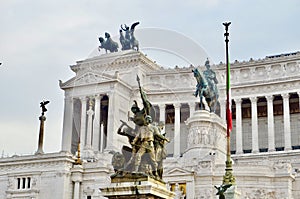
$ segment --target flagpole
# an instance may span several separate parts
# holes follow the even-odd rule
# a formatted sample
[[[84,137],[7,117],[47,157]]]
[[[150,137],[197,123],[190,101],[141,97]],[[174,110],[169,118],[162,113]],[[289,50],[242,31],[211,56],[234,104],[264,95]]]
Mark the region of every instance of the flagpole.
[[[231,107],[230,88],[230,72],[229,53],[229,49],[228,45],[229,41],[229,34],[228,29],[231,22],[226,22],[222,24],[225,26],[225,30],[224,37],[225,35],[226,53],[226,97],[227,95],[226,104],[226,113],[227,129],[226,133],[227,133],[226,137],[227,143],[227,147],[226,162],[225,174],[223,177],[223,184],[231,185],[235,184],[235,178],[233,175],[232,170],[233,172],[232,165],[231,157],[230,144],[230,132],[232,128],[232,124]]]

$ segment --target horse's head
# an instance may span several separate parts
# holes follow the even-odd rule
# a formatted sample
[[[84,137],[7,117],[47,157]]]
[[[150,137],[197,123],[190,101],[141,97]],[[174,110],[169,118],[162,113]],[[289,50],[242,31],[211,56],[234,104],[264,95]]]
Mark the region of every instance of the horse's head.
[[[99,37],[99,42],[101,43],[105,42],[104,41],[103,37]]]
[[[108,38],[106,39],[110,38],[110,34],[106,32],[105,33],[105,38]]]

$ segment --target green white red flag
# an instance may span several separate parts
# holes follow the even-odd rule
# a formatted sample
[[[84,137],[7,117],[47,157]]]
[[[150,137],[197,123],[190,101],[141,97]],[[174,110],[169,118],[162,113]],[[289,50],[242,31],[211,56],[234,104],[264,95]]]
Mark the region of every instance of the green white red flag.
[[[230,79],[230,68],[229,55],[227,54],[228,57],[227,58],[228,62],[227,60],[226,73],[227,73],[226,78],[226,93],[227,97],[226,106],[226,112],[227,128],[227,135],[228,137],[232,129],[232,120],[231,103],[231,96]]]

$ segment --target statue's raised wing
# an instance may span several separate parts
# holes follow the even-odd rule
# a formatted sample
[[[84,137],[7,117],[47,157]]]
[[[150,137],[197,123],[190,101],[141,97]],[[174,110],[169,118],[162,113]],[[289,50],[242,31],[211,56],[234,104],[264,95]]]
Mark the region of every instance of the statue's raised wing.
[[[133,31],[135,27],[136,26],[140,23],[138,22],[136,22],[132,24],[131,27],[132,32]]]

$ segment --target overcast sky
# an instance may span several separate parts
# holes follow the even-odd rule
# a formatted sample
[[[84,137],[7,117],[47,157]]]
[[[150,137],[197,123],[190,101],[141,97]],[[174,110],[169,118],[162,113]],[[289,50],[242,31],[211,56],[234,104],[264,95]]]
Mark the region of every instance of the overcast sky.
[[[117,36],[120,24],[130,24],[140,20],[140,24],[136,27],[137,31],[151,28],[172,31],[182,35],[202,48],[214,64],[225,60],[224,40],[223,36],[224,30],[222,22],[231,21],[230,32],[230,61],[264,58],[264,56],[298,51],[300,47],[299,9],[300,1],[296,0],[276,0],[270,1],[254,0],[250,1],[232,0],[188,0],[184,1],[170,0],[154,0],[150,1],[132,0],[124,1],[100,0],[59,0],[44,1],[34,0],[0,0],[0,22],[1,26],[0,49],[0,94],[0,152],[4,151],[4,155],[23,154],[33,154],[37,149],[40,110],[39,103],[43,100],[51,100],[48,109],[45,130],[45,140],[44,151],[49,152],[59,151],[61,147],[61,140],[64,92],[58,87],[58,80],[66,81],[74,75],[69,66],[94,54],[98,44],[97,38],[104,35],[105,31]],[[150,38],[154,41],[162,38]],[[142,49],[144,43],[140,42]]]

